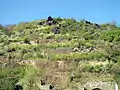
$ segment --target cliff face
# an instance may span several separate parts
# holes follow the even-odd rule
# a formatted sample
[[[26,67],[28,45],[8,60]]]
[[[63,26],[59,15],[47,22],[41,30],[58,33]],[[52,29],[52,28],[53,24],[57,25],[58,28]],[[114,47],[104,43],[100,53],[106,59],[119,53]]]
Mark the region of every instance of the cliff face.
[[[53,85],[51,88],[54,86],[54,88],[62,89],[77,90],[74,88],[78,88],[79,85],[82,85],[89,81],[116,81],[119,85],[120,79],[119,75],[120,73],[120,28],[113,24],[99,24],[95,23],[85,20],[77,21],[74,19],[69,19],[53,18],[49,16],[47,19],[37,20],[36,21],[19,23],[18,25],[11,25],[4,27],[0,28],[0,71],[1,69],[0,78],[0,89],[5,90],[13,90],[17,82],[22,86],[24,90],[38,90],[44,85]]]

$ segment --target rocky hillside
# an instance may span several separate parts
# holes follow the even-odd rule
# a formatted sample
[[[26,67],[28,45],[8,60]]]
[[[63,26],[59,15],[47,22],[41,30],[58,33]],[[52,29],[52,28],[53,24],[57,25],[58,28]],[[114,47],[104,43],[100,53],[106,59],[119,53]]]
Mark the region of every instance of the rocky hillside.
[[[116,81],[120,86],[120,27],[118,27],[114,24],[99,24],[85,20],[77,21],[74,19],[56,18],[52,18],[50,15],[47,19],[37,20],[30,22],[23,22],[16,25],[8,25],[4,27],[0,24],[0,90],[12,90],[17,87],[17,84],[20,89],[20,85],[23,90],[39,90],[43,88],[47,88],[47,85],[51,85],[51,88],[55,87],[55,88],[63,90],[67,89],[68,90],[77,90],[78,86],[83,84],[89,81]],[[17,90],[19,89],[14,89]]]

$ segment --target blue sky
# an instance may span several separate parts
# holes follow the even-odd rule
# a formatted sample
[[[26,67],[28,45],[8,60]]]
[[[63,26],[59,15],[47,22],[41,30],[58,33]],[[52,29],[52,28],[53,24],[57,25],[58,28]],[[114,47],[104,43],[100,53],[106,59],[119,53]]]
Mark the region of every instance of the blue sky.
[[[74,18],[79,20],[84,18],[85,19],[89,20],[93,22],[99,23],[103,23],[115,21],[118,23],[120,23],[120,0],[0,0],[0,23],[4,25],[9,24],[16,24],[20,22],[28,21],[32,21],[34,20],[48,17],[50,15],[54,17],[55,17]]]

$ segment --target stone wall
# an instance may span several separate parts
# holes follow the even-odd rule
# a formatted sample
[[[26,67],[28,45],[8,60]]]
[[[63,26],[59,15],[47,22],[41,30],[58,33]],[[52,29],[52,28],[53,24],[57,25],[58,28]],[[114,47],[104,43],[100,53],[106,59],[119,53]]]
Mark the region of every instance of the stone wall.
[[[118,90],[118,86],[116,82],[104,82],[98,81],[100,82],[89,82],[85,83],[82,87],[81,85],[78,90]]]

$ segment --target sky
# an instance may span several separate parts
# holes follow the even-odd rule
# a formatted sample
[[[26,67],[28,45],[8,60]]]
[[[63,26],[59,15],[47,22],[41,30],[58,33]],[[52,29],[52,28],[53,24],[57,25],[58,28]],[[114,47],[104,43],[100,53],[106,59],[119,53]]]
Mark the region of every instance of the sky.
[[[114,21],[120,24],[120,0],[0,0],[0,24],[5,25],[13,24],[17,24],[21,22],[33,21],[34,20],[46,18],[49,16],[55,17],[70,18],[74,18],[78,20],[84,19],[97,23],[106,23]]]

